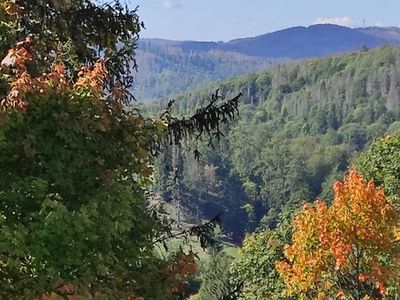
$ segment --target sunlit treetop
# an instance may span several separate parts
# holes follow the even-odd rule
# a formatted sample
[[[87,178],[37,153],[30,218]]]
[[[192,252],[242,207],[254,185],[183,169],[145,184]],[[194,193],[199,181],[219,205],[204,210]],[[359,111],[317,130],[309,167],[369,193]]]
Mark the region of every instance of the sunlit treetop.
[[[287,246],[285,250],[286,261],[278,262],[276,267],[286,283],[288,295],[311,296],[321,298],[335,296],[344,299],[357,296],[374,297],[386,295],[393,289],[398,287],[400,276],[400,247],[397,237],[397,230],[400,218],[399,212],[391,203],[386,200],[383,189],[375,186],[373,181],[366,182],[358,172],[352,169],[343,182],[337,181],[334,186],[334,200],[330,208],[323,200],[318,200],[314,205],[306,204],[294,220],[293,244]]]
[[[356,163],[357,167],[366,179],[373,178],[375,182],[383,186],[386,194],[391,202],[398,207],[400,207],[400,135],[385,135],[385,137],[376,141],[365,151],[358,157]]]

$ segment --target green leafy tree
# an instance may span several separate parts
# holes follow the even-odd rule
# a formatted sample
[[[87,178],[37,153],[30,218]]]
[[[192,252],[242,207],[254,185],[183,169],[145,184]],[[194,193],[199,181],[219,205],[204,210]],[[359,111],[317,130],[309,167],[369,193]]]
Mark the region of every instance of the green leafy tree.
[[[292,213],[288,210],[280,214],[279,222],[274,230],[268,229],[262,229],[246,237],[240,250],[239,255],[233,262],[230,269],[230,280],[231,290],[236,290],[236,295],[237,299],[259,300],[264,299],[285,299],[283,292],[285,286],[275,269],[275,260],[283,259],[284,244],[290,241],[292,227],[290,223]]]
[[[400,135],[390,136],[388,135],[374,143],[356,159],[356,166],[366,179],[373,179],[377,185],[382,185],[388,198],[396,205],[400,205]]]
[[[3,121],[0,130],[0,164],[3,172],[0,181],[1,244],[0,248],[1,272],[1,296],[7,298],[33,298],[54,293],[61,295],[73,294],[110,295],[123,298],[138,295],[156,295],[160,290],[169,291],[169,287],[160,285],[155,291],[151,291],[140,273],[151,274],[161,273],[163,262],[157,260],[152,251],[153,241],[161,224],[145,211],[144,189],[152,172],[150,165],[151,151],[157,141],[164,133],[165,127],[145,119],[139,114],[125,111],[122,106],[127,98],[115,86],[110,95],[104,95],[104,89],[112,76],[124,76],[124,70],[107,71],[105,60],[94,63],[94,57],[89,61],[91,40],[87,35],[71,42],[71,51],[82,52],[83,57],[76,56],[80,62],[85,58],[88,62],[77,75],[71,74],[76,63],[67,66],[54,41],[65,42],[68,35],[52,22],[66,21],[66,15],[59,14],[57,2],[44,3],[33,1],[7,1],[1,5],[3,20],[12,29],[19,28],[9,41],[17,41],[16,45],[8,44],[9,49],[2,62],[1,81],[4,87],[1,104]],[[108,44],[103,44],[101,38],[97,42],[105,47],[117,42],[121,35],[133,35],[132,27],[138,20],[128,12],[121,19],[128,18],[130,24],[123,33],[114,34]],[[47,36],[36,35],[30,22],[41,20],[41,11],[49,15]],[[80,15],[82,22],[75,24],[77,32],[84,32],[85,19],[81,12],[95,7],[81,1],[72,10]],[[96,9],[110,17],[118,17],[120,6]],[[22,42],[19,33],[28,36]]]

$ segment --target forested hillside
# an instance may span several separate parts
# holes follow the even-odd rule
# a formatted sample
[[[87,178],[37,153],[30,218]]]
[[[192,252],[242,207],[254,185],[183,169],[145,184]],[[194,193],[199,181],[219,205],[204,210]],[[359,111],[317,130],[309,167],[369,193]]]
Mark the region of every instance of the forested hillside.
[[[155,99],[187,90],[188,88],[201,85],[213,81],[227,78],[236,75],[244,74],[250,72],[262,70],[277,64],[278,59],[268,58],[254,57],[239,53],[219,50],[199,51],[196,47],[190,51],[185,51],[184,47],[179,46],[170,41],[158,40],[143,40],[140,44],[137,54],[138,73],[136,77],[136,83],[134,93],[137,99],[144,101],[151,99]]]
[[[279,62],[290,60],[324,56],[347,51],[355,51],[367,47],[372,48],[385,45],[400,45],[399,27],[380,27],[350,28],[329,24],[319,24],[307,27],[299,26],[264,34],[259,36],[237,39],[226,42],[177,41],[157,39],[146,39],[140,40],[136,57],[139,67],[135,87],[135,96],[142,101],[168,96],[181,92],[214,80],[222,80],[234,76],[263,70]]]
[[[215,148],[219,151],[212,151],[205,141],[197,145],[202,155],[198,163],[186,146],[167,149],[156,165],[156,189],[168,199],[179,202],[182,207],[191,212],[191,217],[208,218],[222,211],[225,229],[233,234],[234,240],[240,241],[243,233],[259,224],[273,228],[280,212],[300,206],[303,200],[322,196],[326,199],[331,199],[331,186],[334,179],[341,177],[352,159],[371,142],[387,133],[399,132],[400,126],[399,92],[400,82],[400,49],[384,47],[374,50],[368,50],[325,58],[284,64],[266,72],[234,78],[177,97],[174,107],[181,114],[186,114],[202,105],[212,91],[219,88],[221,93],[228,97],[239,92],[243,93],[240,118]],[[165,103],[154,103],[147,109],[153,113],[166,106]]]

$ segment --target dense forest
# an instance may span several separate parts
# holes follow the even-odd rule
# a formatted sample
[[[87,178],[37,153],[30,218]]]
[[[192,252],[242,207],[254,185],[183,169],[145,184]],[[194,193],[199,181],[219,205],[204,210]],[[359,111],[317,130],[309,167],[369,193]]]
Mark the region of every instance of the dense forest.
[[[378,299],[390,285],[392,293],[397,293],[396,275],[391,268],[385,271],[388,277],[380,281],[375,276],[378,269],[371,270],[367,264],[359,275],[352,269],[352,261],[346,261],[349,274],[331,272],[327,278],[339,278],[337,282],[328,281],[320,284],[318,277],[321,265],[307,271],[306,261],[291,265],[284,262],[295,257],[284,252],[284,245],[293,242],[292,248],[305,247],[315,236],[318,225],[312,223],[308,230],[290,222],[294,218],[318,218],[314,222],[322,222],[324,215],[333,214],[325,221],[352,226],[368,227],[372,221],[356,214],[354,219],[342,219],[341,199],[349,199],[362,208],[367,198],[352,197],[369,186],[355,170],[351,171],[342,186],[357,186],[356,190],[341,191],[333,187],[335,181],[346,176],[351,165],[355,165],[368,180],[374,178],[377,185],[384,185],[389,200],[398,205],[399,179],[399,140],[400,126],[399,87],[400,49],[386,46],[375,50],[362,49],[362,51],[325,58],[283,64],[269,71],[230,79],[177,97],[174,103],[176,112],[183,115],[207,103],[207,95],[216,89],[228,97],[239,92],[243,93],[239,119],[224,131],[225,136],[217,143],[196,140],[179,146],[167,147],[156,163],[154,190],[159,193],[189,220],[198,222],[222,212],[223,231],[232,241],[240,244],[245,234],[256,230],[255,234],[246,237],[239,254],[230,255],[225,251],[212,255],[200,275],[203,281],[199,293],[192,299],[261,299],[323,299],[362,299],[354,295],[372,295],[370,299]],[[380,258],[384,250],[369,244],[361,246],[377,250],[374,254],[366,250],[366,260]],[[313,201],[319,197],[327,202],[318,202],[314,217],[308,213],[311,208],[307,206],[300,210],[304,202]],[[160,101],[147,106],[148,112],[155,113],[167,103]],[[398,256],[397,244],[391,244],[389,235],[383,243]],[[383,239],[381,232],[370,229],[371,239]],[[396,217],[384,226],[392,228],[397,224]],[[384,282],[375,288],[367,279],[367,272],[370,281]],[[193,149],[201,151],[200,159],[194,158]],[[302,267],[306,277],[295,278]],[[369,151],[363,152],[373,141],[377,141]],[[337,264],[343,261],[338,251]],[[311,251],[300,255],[318,255]],[[308,285],[305,280],[315,282],[315,286]],[[374,193],[370,199],[379,199]],[[318,210],[327,211],[318,216]],[[347,242],[358,244],[358,240]]]
[[[306,199],[315,199],[318,195],[331,200],[331,187],[334,180],[342,176],[355,156],[373,141],[387,133],[399,132],[399,91],[400,49],[385,47],[374,50],[368,50],[325,58],[284,64],[266,72],[239,77],[216,83],[205,89],[200,89],[177,97],[174,104],[176,111],[184,115],[204,104],[210,92],[218,88],[220,92],[228,97],[239,92],[243,93],[240,118],[225,134],[225,138],[211,150],[206,143],[196,142],[202,154],[200,161],[196,161],[191,153],[184,147],[167,149],[159,160],[157,166],[156,188],[167,198],[171,198],[172,186],[183,207],[194,217],[207,218],[223,210],[226,231],[232,233],[234,241],[240,241],[246,231],[259,225],[275,227],[277,215],[287,208],[297,207]],[[162,102],[147,107],[154,112],[167,104]],[[174,169],[178,175],[178,185],[172,182]]]
[[[278,59],[257,57],[249,56],[242,53],[217,50],[199,51],[195,48],[187,52],[181,45],[176,45],[169,41],[151,39],[149,40],[141,40],[137,52],[138,73],[135,77],[136,83],[133,91],[138,100],[143,101],[160,98],[169,95],[176,94],[218,79],[225,79],[232,76],[243,74],[254,71],[258,71],[274,65],[279,61]]]

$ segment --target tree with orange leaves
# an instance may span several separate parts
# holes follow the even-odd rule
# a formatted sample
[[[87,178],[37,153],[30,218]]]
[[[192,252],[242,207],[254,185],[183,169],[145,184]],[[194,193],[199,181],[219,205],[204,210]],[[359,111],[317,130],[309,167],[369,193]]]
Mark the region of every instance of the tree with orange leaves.
[[[348,175],[343,182],[338,181],[334,185],[334,199],[332,205],[328,206],[324,201],[318,199],[314,205],[306,204],[294,220],[294,230],[292,244],[286,246],[284,253],[287,260],[277,262],[276,267],[285,282],[287,295],[297,296],[301,299],[325,299],[329,298],[350,299],[379,299],[383,297],[392,295],[399,288],[400,276],[400,245],[396,237],[396,231],[400,218],[399,211],[389,202],[385,198],[383,189],[375,186],[373,181],[366,182],[356,170],[351,169]]]

